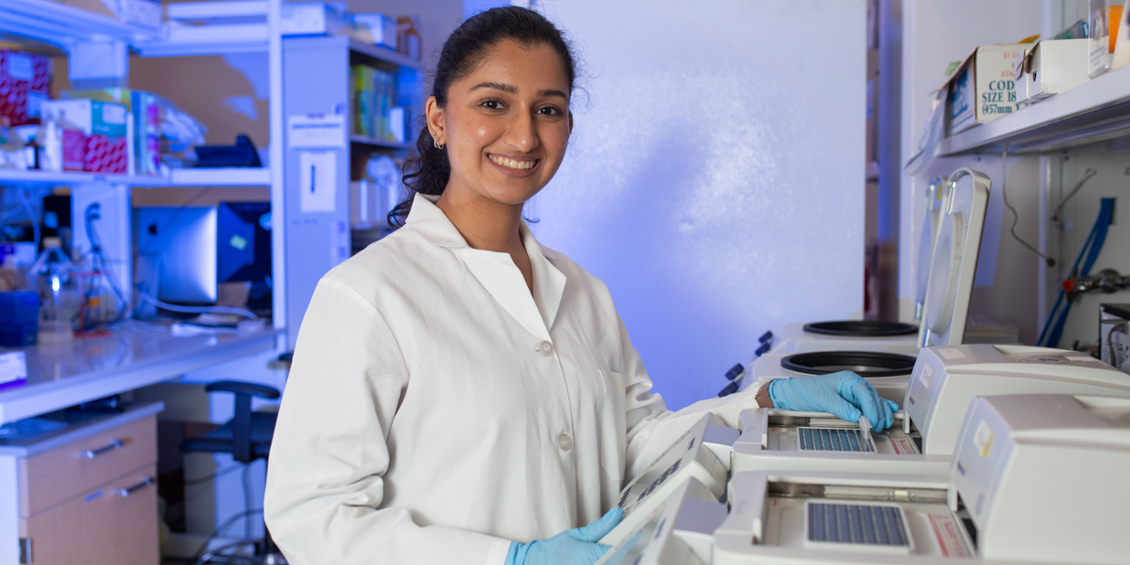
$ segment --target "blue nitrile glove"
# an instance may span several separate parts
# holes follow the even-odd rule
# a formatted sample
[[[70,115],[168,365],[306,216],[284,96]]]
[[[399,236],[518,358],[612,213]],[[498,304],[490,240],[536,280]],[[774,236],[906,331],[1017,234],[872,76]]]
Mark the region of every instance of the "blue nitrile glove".
[[[609,546],[596,543],[618,525],[624,515],[622,509],[617,506],[596,521],[584,527],[567,530],[551,538],[544,540],[536,540],[529,543],[512,542],[504,565],[592,565],[604,555]]]
[[[893,411],[899,410],[896,403],[883,399],[867,381],[850,370],[823,375],[784,378],[773,380],[768,389],[770,398],[776,407],[790,410],[820,412],[827,412],[849,422],[857,422],[861,415],[866,416],[875,430],[883,430],[893,425]]]

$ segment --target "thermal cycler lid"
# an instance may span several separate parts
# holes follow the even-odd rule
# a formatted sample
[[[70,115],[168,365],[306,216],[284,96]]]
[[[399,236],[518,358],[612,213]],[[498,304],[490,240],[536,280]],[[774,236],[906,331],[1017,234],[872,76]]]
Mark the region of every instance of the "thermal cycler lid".
[[[697,478],[713,495],[715,501],[724,495],[729,474],[731,446],[738,436],[738,431],[724,426],[717,416],[708,413],[621,490],[618,504],[624,512],[624,517],[616,527],[599,541],[604,545],[613,545],[623,540],[630,532],[639,527],[662,501],[690,477]]]
[[[712,561],[712,548],[714,532],[727,516],[726,505],[717,501],[709,490],[695,478],[691,476],[654,507],[642,521],[617,543],[598,561],[596,565],[709,565]]]

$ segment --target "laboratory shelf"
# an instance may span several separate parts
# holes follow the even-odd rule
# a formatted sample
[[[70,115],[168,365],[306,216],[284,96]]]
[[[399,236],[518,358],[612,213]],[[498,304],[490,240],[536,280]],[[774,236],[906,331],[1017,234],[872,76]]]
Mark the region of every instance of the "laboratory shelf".
[[[169,186],[270,186],[270,168],[245,168],[233,167],[231,168],[208,168],[172,169],[169,181]]]
[[[1010,153],[1035,153],[1048,152],[1130,136],[1130,67],[1125,67],[1100,76],[1073,89],[1028,106],[992,122],[979,125],[939,141],[936,156],[946,157],[977,153],[999,153],[1006,145]]]
[[[70,186],[93,183],[103,183],[152,188],[183,186],[189,187],[210,186],[266,186],[270,184],[270,168],[209,168],[207,169],[173,169],[170,177],[137,176],[76,172],[52,172],[33,170],[0,169],[0,185]]]
[[[410,58],[396,51],[375,45],[363,43],[354,39],[348,38],[349,49],[353,52],[381,61],[397,66],[418,70],[423,70],[422,62]]]
[[[78,43],[117,40],[133,43],[145,42],[159,39],[163,33],[162,29],[146,27],[124,23],[112,17],[49,0],[3,0],[0,4],[0,32],[6,33],[64,47]]]
[[[375,147],[386,148],[401,150],[410,150],[414,149],[415,145],[411,143],[402,143],[375,138],[368,137],[354,134],[350,136],[350,143],[357,144],[366,145]]]
[[[37,170],[0,169],[0,185],[49,185],[60,186],[89,183],[100,183],[121,184],[133,186],[163,186],[168,184],[168,180],[163,177],[152,177],[80,172],[52,172]]]
[[[26,384],[0,391],[0,424],[35,416],[77,404],[173,379],[187,373],[245,356],[274,349],[276,336],[282,331],[268,327],[247,333],[174,336],[169,325],[132,322],[123,329],[104,335],[77,337],[71,342],[59,345],[41,345],[18,349],[2,348],[0,352],[24,351],[26,355],[28,379]]]

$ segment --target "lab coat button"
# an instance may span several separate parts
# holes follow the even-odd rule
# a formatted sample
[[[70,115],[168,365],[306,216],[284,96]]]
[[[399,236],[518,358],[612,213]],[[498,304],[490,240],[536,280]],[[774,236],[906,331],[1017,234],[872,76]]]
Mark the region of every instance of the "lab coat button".
[[[572,440],[567,434],[563,433],[558,437],[558,444],[561,450],[565,451],[569,451],[572,446]]]
[[[547,356],[551,356],[554,354],[555,350],[554,346],[548,341],[544,341],[539,344],[539,350],[543,355]]]

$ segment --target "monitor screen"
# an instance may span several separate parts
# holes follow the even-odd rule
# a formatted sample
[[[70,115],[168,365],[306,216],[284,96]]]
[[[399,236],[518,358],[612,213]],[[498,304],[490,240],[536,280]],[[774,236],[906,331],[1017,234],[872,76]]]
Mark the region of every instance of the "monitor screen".
[[[218,282],[241,282],[245,281],[255,283],[269,280],[271,273],[271,265],[270,203],[265,202],[221,202],[219,206],[217,246],[218,244]]]
[[[271,310],[272,243],[271,238],[271,211],[269,202],[221,202],[219,206],[218,233],[217,239],[218,251],[218,279],[220,283],[235,282],[249,282],[250,286],[247,307],[253,310]]]

